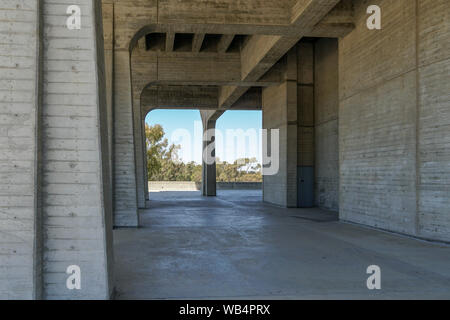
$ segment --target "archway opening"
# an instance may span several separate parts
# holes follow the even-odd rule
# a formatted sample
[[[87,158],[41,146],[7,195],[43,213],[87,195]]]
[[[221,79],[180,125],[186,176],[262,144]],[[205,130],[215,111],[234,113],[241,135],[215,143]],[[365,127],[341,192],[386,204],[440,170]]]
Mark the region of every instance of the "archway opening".
[[[157,109],[149,112],[146,117],[145,122],[145,158],[146,174],[148,183],[149,199],[169,198],[173,200],[181,199],[186,196],[200,196],[201,185],[202,181],[202,139],[203,129],[200,114],[198,110],[189,110]]]
[[[262,202],[262,185],[263,181],[262,170],[262,111],[258,110],[228,110],[217,120],[216,127],[216,170],[217,192],[218,196],[227,198],[246,203],[258,201]]]

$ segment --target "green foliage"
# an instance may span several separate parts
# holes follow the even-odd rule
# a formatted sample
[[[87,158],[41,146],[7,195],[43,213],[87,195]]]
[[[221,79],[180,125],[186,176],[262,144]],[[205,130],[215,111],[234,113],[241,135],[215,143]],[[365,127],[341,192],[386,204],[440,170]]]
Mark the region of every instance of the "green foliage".
[[[169,145],[168,140],[164,138],[165,134],[164,130],[161,125],[157,124],[153,126],[145,125],[145,129],[147,149],[147,165],[149,181],[188,181],[201,182],[202,178],[202,166],[194,162],[184,163],[179,159],[178,152],[181,149],[179,145]],[[240,159],[231,164],[217,160],[216,170],[218,182],[262,182],[261,167],[256,158],[247,159]]]
[[[262,182],[261,165],[258,163],[256,158],[245,158],[243,159],[239,159],[230,164],[226,162],[222,162],[218,159],[216,163],[216,170],[217,182]]]

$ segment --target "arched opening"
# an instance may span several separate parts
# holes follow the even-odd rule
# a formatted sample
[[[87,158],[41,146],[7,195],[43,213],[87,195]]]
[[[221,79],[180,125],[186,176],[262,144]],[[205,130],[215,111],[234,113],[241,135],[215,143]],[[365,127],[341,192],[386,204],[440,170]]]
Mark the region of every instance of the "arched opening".
[[[145,122],[145,155],[144,155],[149,194],[149,199],[169,198],[175,200],[188,196],[200,196],[201,185],[202,181],[202,141],[203,129],[200,114],[198,110],[187,110],[157,109],[149,112],[146,117]]]
[[[175,201],[183,196],[201,196],[202,184],[207,184],[205,175],[202,171],[206,166],[205,159],[207,151],[202,144],[204,131],[200,113],[196,110],[155,109],[149,112],[145,118],[144,136],[145,146],[144,154],[145,164],[145,181],[148,182],[149,200],[169,197]],[[216,193],[203,195],[229,195],[239,192],[241,196],[250,195],[262,201],[262,111],[227,111],[218,118],[214,131],[215,151],[215,175]]]
[[[248,204],[262,201],[262,185],[263,181],[262,170],[262,111],[258,110],[228,110],[217,120],[216,127],[216,153],[217,161],[216,168],[217,194],[223,197],[244,200]]]

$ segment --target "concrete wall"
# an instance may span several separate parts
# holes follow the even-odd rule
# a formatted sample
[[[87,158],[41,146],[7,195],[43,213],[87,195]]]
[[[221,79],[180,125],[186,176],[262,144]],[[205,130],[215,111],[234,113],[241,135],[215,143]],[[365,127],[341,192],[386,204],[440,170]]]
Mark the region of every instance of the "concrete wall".
[[[417,93],[418,97],[418,123],[416,128],[418,132],[418,145],[417,156],[419,177],[418,182],[418,235],[422,237],[450,241],[450,88],[450,6],[447,0],[421,0],[418,7],[417,24],[418,28],[417,39],[418,80],[419,88]]]
[[[450,169],[449,135],[450,121],[450,49],[450,29],[449,25],[450,7],[447,0],[400,0],[396,1],[379,0],[370,2],[382,8],[382,30],[369,31],[366,27],[366,16],[367,1],[355,1],[356,29],[339,43],[339,81],[340,85],[339,134],[341,179],[340,184],[340,215],[342,219],[429,239],[450,241],[450,199],[449,195]]]
[[[339,152],[338,129],[338,109],[339,105],[338,76],[338,40],[324,38],[315,42],[314,49],[315,60],[314,65],[314,139],[315,143],[314,147],[315,157],[315,204],[319,207],[335,211],[339,211]]]
[[[15,0],[0,2],[0,36],[1,40],[0,51],[0,67],[1,71],[0,88],[0,253],[0,299],[27,299],[40,298],[42,286],[41,267],[41,241],[40,221],[41,215],[39,199],[39,176],[40,150],[38,135],[41,126],[38,76],[40,69],[40,33],[41,27],[39,19],[40,8],[37,0]]]
[[[148,184],[148,188],[150,192],[173,191],[201,191],[201,183],[186,181],[150,181]],[[262,182],[217,182],[217,190],[262,190]]]

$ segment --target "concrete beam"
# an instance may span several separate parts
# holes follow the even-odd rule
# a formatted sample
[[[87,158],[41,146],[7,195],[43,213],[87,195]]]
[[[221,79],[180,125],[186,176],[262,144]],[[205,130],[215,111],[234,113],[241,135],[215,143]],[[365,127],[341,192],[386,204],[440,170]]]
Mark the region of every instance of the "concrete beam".
[[[133,91],[137,92],[150,84],[155,85],[209,85],[222,86],[231,84],[233,85],[250,87],[254,86],[265,87],[280,84],[283,80],[283,71],[279,68],[273,70],[258,81],[252,82],[244,82],[240,81],[240,59],[238,54],[226,54],[218,55],[214,53],[202,53],[192,56],[187,53],[177,53],[165,54],[139,50],[134,50],[132,56]]]
[[[173,32],[167,32],[166,34],[166,38],[165,51],[168,52],[172,52],[174,49],[175,33]]]
[[[203,34],[195,34],[193,38],[192,45],[192,52],[196,53],[200,52],[205,36],[205,34],[201,33]]]
[[[232,42],[235,37],[235,35],[233,34],[229,34],[231,35],[223,34],[217,46],[217,49],[218,53],[225,53],[228,49]]]
[[[140,99],[143,117],[151,110],[156,109],[187,109],[214,110],[218,109],[218,87],[210,86],[153,86],[145,88],[142,92]],[[233,110],[261,110],[261,88],[252,88],[233,106]]]
[[[335,7],[339,0],[316,0],[308,1],[298,0],[292,8],[291,25],[297,29],[297,34],[288,37],[282,36],[253,35],[241,52],[241,79],[244,81],[257,81],[303,37],[309,32],[313,30],[315,25],[319,23],[325,16],[329,12]],[[221,108],[228,107],[237,101],[242,94],[246,92],[242,87],[231,86],[220,91],[224,94],[219,99]]]
[[[217,98],[218,88],[211,86],[154,86],[146,88],[142,91],[141,100],[142,109],[144,115],[152,109],[164,108],[197,109],[217,109]]]

